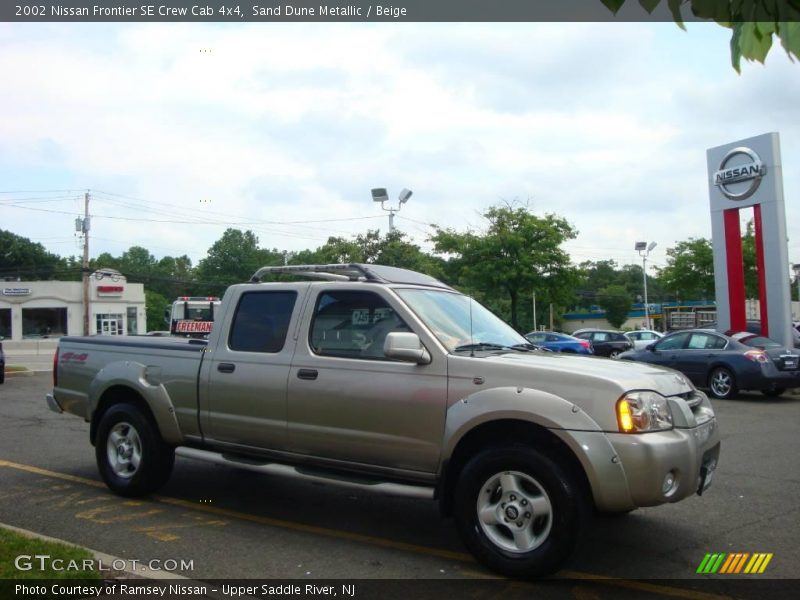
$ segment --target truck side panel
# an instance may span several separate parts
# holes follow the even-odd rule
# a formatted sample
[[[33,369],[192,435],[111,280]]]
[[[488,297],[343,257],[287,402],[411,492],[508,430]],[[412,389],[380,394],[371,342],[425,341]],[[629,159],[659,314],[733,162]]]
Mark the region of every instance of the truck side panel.
[[[142,396],[156,416],[167,415],[162,433],[172,443],[178,443],[187,435],[199,435],[197,415],[197,377],[206,344],[189,343],[185,340],[165,340],[153,341],[142,338],[118,338],[97,336],[93,337],[63,337],[59,345],[58,385],[53,392],[64,410],[90,421],[101,400],[110,388],[117,386],[131,389]]]

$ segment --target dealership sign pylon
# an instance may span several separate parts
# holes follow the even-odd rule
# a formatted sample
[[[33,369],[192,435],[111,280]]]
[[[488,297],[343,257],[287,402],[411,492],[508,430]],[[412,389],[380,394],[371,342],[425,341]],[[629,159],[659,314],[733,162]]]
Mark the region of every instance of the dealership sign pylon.
[[[788,249],[779,140],[778,133],[768,133],[707,150],[718,328],[722,332],[731,329],[743,332],[746,328],[745,299],[745,286],[740,217],[740,210],[752,207],[755,233],[756,258],[762,334],[792,348]]]

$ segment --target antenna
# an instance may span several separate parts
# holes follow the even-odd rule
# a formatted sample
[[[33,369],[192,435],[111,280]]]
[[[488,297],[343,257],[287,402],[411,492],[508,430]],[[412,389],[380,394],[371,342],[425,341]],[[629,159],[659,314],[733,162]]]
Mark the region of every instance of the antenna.
[[[470,356],[474,358],[474,350],[473,327],[472,304],[472,300],[471,296],[468,296],[469,308],[469,314],[470,342],[471,352]]]

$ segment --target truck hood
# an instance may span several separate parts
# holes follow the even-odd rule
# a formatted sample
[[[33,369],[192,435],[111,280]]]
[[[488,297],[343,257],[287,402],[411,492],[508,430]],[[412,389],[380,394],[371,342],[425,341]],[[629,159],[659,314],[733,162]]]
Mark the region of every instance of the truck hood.
[[[693,392],[695,388],[684,375],[674,370],[645,363],[555,353],[537,352],[489,353],[470,355],[449,355],[449,377],[454,380],[465,378],[465,383],[472,382],[477,376],[484,379],[481,389],[485,390],[493,387],[519,387],[544,391],[573,403],[585,411],[603,428],[616,428],[614,409],[617,400],[631,390],[653,390],[667,397],[681,395]],[[455,389],[463,390],[468,395],[475,385],[460,385],[453,381]]]

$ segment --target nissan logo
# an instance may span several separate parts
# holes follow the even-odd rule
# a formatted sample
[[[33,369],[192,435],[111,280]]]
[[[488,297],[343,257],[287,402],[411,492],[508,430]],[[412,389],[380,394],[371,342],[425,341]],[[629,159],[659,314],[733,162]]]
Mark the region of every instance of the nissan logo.
[[[714,175],[714,184],[719,188],[721,193],[729,199],[735,201],[747,199],[755,193],[759,186],[762,178],[766,172],[766,167],[762,163],[760,157],[751,149],[744,147],[738,147],[731,150],[725,155],[720,164],[719,169]],[[741,154],[748,158],[749,162],[728,168],[726,166],[732,158]],[[742,191],[734,193],[728,186],[747,181],[751,181],[750,185]]]

